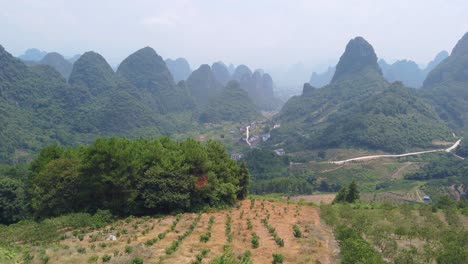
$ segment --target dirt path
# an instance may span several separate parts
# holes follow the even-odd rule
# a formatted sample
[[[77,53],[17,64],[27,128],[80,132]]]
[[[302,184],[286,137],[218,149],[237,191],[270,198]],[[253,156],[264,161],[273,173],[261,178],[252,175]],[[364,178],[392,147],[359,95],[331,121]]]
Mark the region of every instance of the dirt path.
[[[414,163],[410,162],[406,162],[402,167],[398,168],[396,172],[392,174],[390,178],[394,179],[401,178],[402,171],[406,169]]]

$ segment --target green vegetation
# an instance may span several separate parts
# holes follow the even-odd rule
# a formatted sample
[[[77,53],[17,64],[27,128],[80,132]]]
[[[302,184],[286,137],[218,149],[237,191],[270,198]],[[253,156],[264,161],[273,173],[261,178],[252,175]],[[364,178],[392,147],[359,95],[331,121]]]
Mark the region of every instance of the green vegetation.
[[[384,80],[377,62],[377,57],[372,47],[363,38],[357,38],[350,41],[338,65],[332,83],[322,89],[315,89],[292,98],[286,103],[280,113],[281,128],[273,130],[270,145],[279,145],[290,151],[300,151],[306,149],[321,149],[337,147],[353,147],[383,150],[393,152],[402,152],[409,149],[433,147],[431,142],[436,139],[449,140],[452,134],[431,106],[417,96],[417,92],[405,87],[400,83],[389,84]]]
[[[277,253],[274,253],[272,254],[273,258],[272,264],[282,264],[284,260],[284,258],[281,254]]]
[[[321,206],[321,215],[326,223],[334,227],[336,238],[340,241],[341,258],[344,263],[384,263],[382,257],[398,263],[420,263],[465,263],[468,259],[467,241],[468,233],[459,222],[448,218],[461,218],[461,210],[454,207],[455,203],[451,206],[442,209],[445,213],[445,219],[448,223],[452,222],[455,224],[446,224],[430,206],[416,206],[407,204],[398,206],[387,204],[338,204]]]
[[[211,250],[207,248],[203,248],[201,252],[200,253],[196,255],[196,258],[193,262],[192,260],[192,264],[201,264],[203,260],[203,259],[210,251]]]
[[[294,237],[299,238],[300,238],[302,237],[302,233],[298,225],[296,224],[294,225],[293,226],[293,233]]]
[[[252,264],[252,262],[250,258],[251,254],[252,253],[248,250],[242,255],[240,259],[236,259],[235,255],[232,251],[231,247],[227,246],[225,246],[223,254],[216,258],[210,263],[213,264]]]
[[[251,235],[251,240],[252,248],[256,249],[257,248],[259,247],[259,239],[260,239],[258,235],[254,232],[252,232]]]
[[[458,42],[452,51],[449,57],[443,61],[429,73],[420,92],[420,94],[432,103],[441,118],[449,123],[452,128],[466,132],[467,130],[468,121],[466,113],[468,112],[467,94],[466,86],[468,82],[466,71],[466,67],[468,60],[467,52],[468,48],[468,34],[465,34]]]
[[[312,192],[315,179],[311,172],[298,172],[289,170],[289,166],[291,161],[288,156],[277,156],[274,151],[254,148],[245,155],[244,159],[252,176],[252,181],[250,189],[251,193],[257,194],[274,193],[308,194]]]
[[[227,85],[220,93],[220,94],[212,99],[204,110],[200,115],[200,122],[205,123],[214,123],[222,121],[249,121],[254,120],[260,116],[259,112],[253,102],[249,98],[247,92],[241,89],[236,81],[230,81]]]
[[[232,217],[230,212],[226,219],[225,232],[226,238],[228,243],[232,242],[233,237],[232,232]]]
[[[193,140],[189,140],[179,143],[166,138],[155,140],[147,140],[141,139],[132,141],[119,138],[102,138],[87,146],[66,149],[56,146],[45,147],[31,164],[32,174],[25,179],[24,183],[6,178],[0,178],[0,190],[9,196],[0,197],[0,204],[5,204],[0,211],[0,216],[3,223],[11,223],[27,216],[29,205],[33,215],[37,217],[47,217],[76,212],[85,212],[94,213],[97,209],[110,210],[112,214],[126,215],[131,214],[152,214],[164,212],[194,210],[208,206],[233,205],[237,198],[244,198],[247,187],[239,184],[249,184],[247,168],[241,169],[234,161],[230,159],[223,146],[210,140],[205,146]],[[24,187],[27,182],[29,188]],[[160,195],[163,190],[165,195]]]
[[[284,247],[284,242],[282,238],[277,235],[276,230],[274,227],[269,224],[268,219],[269,215],[267,215],[267,218],[260,220],[267,229],[269,233],[273,238],[274,239],[276,244],[281,247]]]
[[[205,243],[209,241],[211,237],[211,230],[215,220],[215,217],[213,216],[212,215],[209,219],[207,230],[207,232],[200,235],[200,241]]]
[[[201,214],[198,214],[197,216],[190,225],[188,229],[189,230],[187,230],[175,240],[173,241],[169,247],[167,247],[165,251],[167,255],[170,255],[174,253],[179,247],[184,239],[191,235],[193,231],[197,225],[201,218]]]
[[[360,197],[358,187],[355,181],[353,180],[347,188],[342,188],[338,193],[333,202],[334,203],[338,203],[342,202],[353,203],[359,200]]]

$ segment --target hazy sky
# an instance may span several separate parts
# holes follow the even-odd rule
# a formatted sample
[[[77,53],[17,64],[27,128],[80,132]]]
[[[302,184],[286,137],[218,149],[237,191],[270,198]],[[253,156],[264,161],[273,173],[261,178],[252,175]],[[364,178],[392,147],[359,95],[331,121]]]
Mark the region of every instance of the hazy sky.
[[[107,0],[0,0],[0,44],[15,55],[22,54],[26,48],[34,47],[48,51],[58,51],[66,56],[91,50],[101,53],[110,63],[115,65],[132,52],[145,46],[152,46],[162,57],[186,57],[193,66],[220,60],[237,64],[243,63],[255,68],[270,68],[286,67],[301,61],[310,70],[337,61],[349,39],[358,35],[363,36],[373,45],[378,55],[390,61],[406,57],[424,65],[443,49],[449,51],[468,29],[468,1],[464,0],[309,0],[164,0],[135,0],[131,1]]]

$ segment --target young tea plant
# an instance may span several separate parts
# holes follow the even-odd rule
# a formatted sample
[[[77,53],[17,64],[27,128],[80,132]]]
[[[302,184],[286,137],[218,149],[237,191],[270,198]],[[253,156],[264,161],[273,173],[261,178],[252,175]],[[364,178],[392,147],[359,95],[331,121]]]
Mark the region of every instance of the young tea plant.
[[[190,235],[194,230],[201,218],[201,214],[199,213],[195,219],[193,221],[187,230],[175,240],[173,241],[169,247],[167,247],[165,251],[167,255],[169,255],[175,252],[179,247],[184,239]]]
[[[200,235],[200,242],[204,242],[205,243],[209,241],[211,237],[211,233],[212,225],[214,224],[215,218],[216,217],[212,216],[209,218],[208,229],[207,227],[207,232]]]
[[[252,230],[253,226],[250,218],[248,218],[247,221],[247,228],[248,230]]]
[[[259,247],[259,238],[258,236],[254,231],[251,235],[251,240],[252,248],[256,249],[257,248]]]
[[[273,258],[272,264],[282,264],[284,260],[284,258],[281,254],[277,253],[274,253],[272,254]]]
[[[230,213],[227,218],[225,229],[225,232],[227,240],[228,243],[232,242],[233,237],[232,234],[232,218]]]
[[[294,224],[293,227],[293,233],[294,237],[299,238],[302,236],[302,233],[298,225],[296,224]]]
[[[267,229],[270,234],[271,235],[272,235],[277,245],[281,247],[284,247],[284,240],[280,237],[277,235],[276,230],[274,227],[269,224],[268,219],[262,219],[261,221],[263,224]]]
[[[203,248],[201,252],[200,253],[196,255],[196,259],[191,263],[194,264],[201,264],[203,259],[204,259],[204,258],[210,251],[211,250],[207,248]]]

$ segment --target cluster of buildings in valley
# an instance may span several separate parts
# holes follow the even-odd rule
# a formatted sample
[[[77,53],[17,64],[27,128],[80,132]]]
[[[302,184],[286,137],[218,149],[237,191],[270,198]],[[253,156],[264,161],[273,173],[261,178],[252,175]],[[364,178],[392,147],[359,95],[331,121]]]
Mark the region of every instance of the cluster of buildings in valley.
[[[255,134],[251,133],[257,129],[264,127],[265,123],[263,122],[251,122],[249,125],[245,126],[238,127],[239,131],[243,136],[243,140],[237,137],[233,137],[233,141],[245,141],[251,147],[255,147],[262,142],[268,141],[271,136],[270,132],[271,130],[265,133]],[[236,160],[240,160],[244,157],[242,153],[231,153],[231,159]],[[286,154],[284,149],[277,149],[273,151],[278,155],[282,156]],[[280,128],[280,124],[276,123],[272,129]],[[236,134],[234,130],[230,130],[229,133]]]

